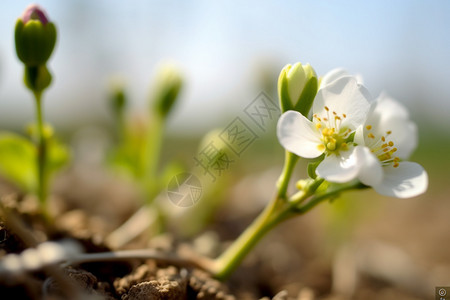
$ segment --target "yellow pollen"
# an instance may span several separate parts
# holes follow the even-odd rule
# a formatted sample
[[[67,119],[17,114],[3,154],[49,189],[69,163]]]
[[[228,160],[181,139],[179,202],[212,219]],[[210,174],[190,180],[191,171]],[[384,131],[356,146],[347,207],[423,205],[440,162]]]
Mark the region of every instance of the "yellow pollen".
[[[393,166],[395,168],[397,168],[399,165],[398,161],[397,163],[396,161]]]
[[[383,152],[388,152],[390,150],[387,148],[385,148],[384,147]]]
[[[399,157],[395,157],[393,161],[395,162],[399,162],[400,160],[400,158]]]
[[[341,144],[341,148],[344,150],[348,150],[348,146],[347,143],[346,144],[345,142]]]
[[[323,119],[324,121],[328,121],[328,118],[324,117]]]
[[[322,130],[322,134],[325,136],[330,136],[334,134],[334,128],[325,128]]]
[[[388,144],[384,144],[380,147],[384,148],[388,147]]]
[[[372,126],[371,125],[367,125],[366,128],[367,130],[371,130],[372,128]]]
[[[325,145],[321,144],[320,143],[317,147],[319,151],[324,151],[325,149]]]
[[[329,111],[329,108],[326,106],[324,107],[326,111]]]
[[[320,129],[322,127],[321,123],[316,123],[315,127],[318,129]]]
[[[346,118],[347,117],[346,114],[343,114],[343,117]]]
[[[342,119],[338,116],[335,116],[336,121],[337,120],[341,120]]]
[[[385,132],[389,135],[393,132],[391,131],[390,131]]]
[[[336,115],[338,114],[334,111],[333,110],[333,115],[337,116]]]
[[[391,141],[388,142],[390,143],[388,143],[390,147],[391,147],[395,144]]]
[[[381,139],[384,143],[386,140],[384,136],[382,136]]]
[[[374,138],[376,137],[371,133],[370,134],[369,132],[368,137],[373,139]]]
[[[393,153],[397,151],[397,148],[394,148],[390,151]]]

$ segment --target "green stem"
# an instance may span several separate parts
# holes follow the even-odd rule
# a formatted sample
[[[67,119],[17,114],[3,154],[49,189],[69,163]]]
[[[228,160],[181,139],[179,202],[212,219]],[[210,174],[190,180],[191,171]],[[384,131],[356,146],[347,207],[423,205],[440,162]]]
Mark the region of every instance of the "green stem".
[[[142,165],[145,169],[140,173],[144,176],[140,179],[144,180],[143,185],[145,187],[147,194],[147,201],[149,204],[158,193],[158,184],[157,180],[158,169],[163,138],[163,134],[165,125],[164,118],[158,115],[159,114],[154,114],[151,123],[149,127],[149,131],[147,136],[145,150],[140,154],[142,155],[141,159]]]
[[[269,204],[257,218],[253,222],[224,253],[217,258],[214,262],[213,272],[216,278],[220,279],[224,279],[229,276],[232,271],[239,265],[244,258],[253,248],[262,237],[277,224],[286,219],[291,211],[291,205],[287,202],[286,194],[289,182],[296,163],[299,157],[287,151],[285,152],[285,162],[283,170],[277,183],[277,194]],[[307,197],[306,192],[303,197]]]
[[[125,116],[123,111],[118,111],[116,115],[117,124],[116,122],[117,137],[117,141],[118,145],[122,145],[126,143],[126,129]]]
[[[231,273],[241,262],[244,258],[253,248],[257,243],[267,232],[284,219],[289,211],[285,201],[281,201],[277,198],[274,198],[270,204],[265,209],[253,222],[226,251],[221,254],[218,258],[214,260],[213,268],[212,272],[217,279],[222,280],[228,277]]]
[[[40,205],[43,212],[47,212],[47,194],[48,184],[46,168],[47,154],[47,148],[46,139],[44,131],[43,115],[42,110],[41,92],[34,92],[36,103],[37,132],[38,136],[37,153],[37,165],[38,187],[38,196]]]
[[[277,184],[278,192],[277,191],[278,198],[286,199],[286,196],[287,190],[292,173],[297,162],[299,158],[299,157],[294,154],[290,152],[286,151],[285,154],[285,161],[283,170],[278,180]]]
[[[302,206],[292,209],[298,214],[305,214],[316,206],[320,203],[331,198],[336,197],[342,192],[345,191],[355,189],[363,189],[368,187],[358,182],[351,182],[347,184],[341,184],[333,188],[329,191],[321,194],[315,195],[306,203]]]
[[[147,175],[155,177],[157,173],[158,165],[161,151],[162,143],[164,128],[164,119],[156,114],[155,114],[152,121],[149,131],[148,140],[148,148],[147,157],[148,161],[147,166]]]
[[[297,193],[293,198],[288,201],[283,198],[275,197],[258,217],[254,221],[225,252],[216,259],[213,263],[212,272],[216,278],[222,280],[228,277],[231,273],[241,262],[265,234],[278,224],[288,219],[297,215],[306,213],[323,201],[337,195],[342,191],[362,187],[360,183],[353,183],[344,185],[340,185],[328,192],[320,194],[315,196],[314,194],[318,188],[325,180],[321,178],[317,178],[309,184],[309,186],[301,193]],[[309,198],[311,199],[301,207],[297,206]],[[281,177],[284,180],[289,180],[289,176]],[[285,186],[282,181],[278,188]],[[281,193],[278,190],[278,195]]]

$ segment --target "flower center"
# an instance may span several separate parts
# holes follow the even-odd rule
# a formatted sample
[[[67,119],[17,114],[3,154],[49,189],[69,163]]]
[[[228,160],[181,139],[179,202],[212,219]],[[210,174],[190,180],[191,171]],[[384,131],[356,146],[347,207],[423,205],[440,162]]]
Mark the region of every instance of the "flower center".
[[[342,120],[346,118],[346,114],[339,115],[334,111],[330,113],[329,107],[325,106],[325,109],[327,113],[327,116],[322,118],[315,114],[313,116],[313,121],[317,130],[321,133],[321,138],[322,144],[317,145],[320,151],[326,151],[328,155],[334,152],[336,153],[340,150],[348,150],[347,140],[353,130],[341,127]]]
[[[379,160],[383,166],[386,166],[392,164],[394,168],[398,167],[399,165],[400,158],[393,155],[398,150],[394,146],[394,142],[390,140],[388,142],[388,138],[392,133],[392,131],[386,131],[385,135],[381,136],[380,138],[376,138],[374,134],[371,132],[372,128],[371,124],[365,127],[367,133],[368,131],[367,137],[371,142],[367,143],[371,151]]]

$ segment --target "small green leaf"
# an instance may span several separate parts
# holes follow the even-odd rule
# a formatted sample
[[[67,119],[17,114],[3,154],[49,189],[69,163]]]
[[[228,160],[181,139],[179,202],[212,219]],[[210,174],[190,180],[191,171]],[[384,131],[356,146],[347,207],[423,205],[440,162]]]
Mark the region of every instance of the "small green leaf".
[[[66,146],[54,138],[52,138],[47,140],[48,153],[47,160],[48,164],[47,165],[47,171],[49,175],[51,175],[60,169],[67,164],[70,158],[70,153]]]
[[[41,65],[39,66],[25,67],[24,78],[24,82],[27,87],[32,91],[36,93],[40,93],[44,90],[50,85],[52,80],[52,76],[45,65]]]
[[[37,176],[36,165],[36,149],[30,141],[23,137],[13,133],[5,132],[0,132],[0,174],[26,191],[30,192],[36,190],[37,185],[36,174]]]
[[[26,192],[35,192],[37,188],[37,172],[36,167],[37,161],[35,145],[28,139],[19,135],[9,132],[0,132],[0,175],[15,184]],[[53,138],[47,139],[47,174],[50,175],[61,169],[69,160],[69,153],[68,148]]]

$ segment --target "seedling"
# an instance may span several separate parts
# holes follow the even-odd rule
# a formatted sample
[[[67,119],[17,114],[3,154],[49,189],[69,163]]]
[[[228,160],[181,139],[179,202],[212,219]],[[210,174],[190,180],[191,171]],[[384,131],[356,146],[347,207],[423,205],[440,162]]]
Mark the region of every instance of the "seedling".
[[[56,29],[54,24],[50,22],[44,10],[36,5],[29,5],[16,23],[15,32],[16,51],[19,59],[24,65],[24,84],[34,95],[36,107],[36,124],[29,127],[28,132],[34,143],[23,137],[9,132],[0,132],[0,173],[26,192],[35,192],[38,197],[41,210],[44,215],[48,215],[47,200],[50,175],[65,164],[68,158],[68,150],[55,139],[52,128],[44,122],[42,106],[42,95],[51,83],[52,77],[46,65],[51,55],[56,42]]]

